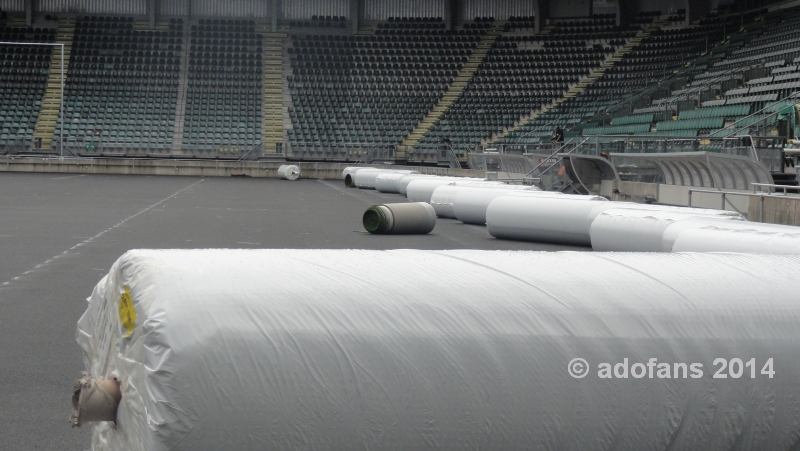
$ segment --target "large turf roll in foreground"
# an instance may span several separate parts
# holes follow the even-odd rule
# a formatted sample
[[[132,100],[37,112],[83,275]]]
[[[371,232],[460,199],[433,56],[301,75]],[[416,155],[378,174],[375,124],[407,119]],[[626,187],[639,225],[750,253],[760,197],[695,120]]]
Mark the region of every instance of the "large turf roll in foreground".
[[[115,422],[90,423],[94,451],[343,450],[556,450],[563,451],[686,450],[789,451],[797,448],[800,437],[800,296],[794,281],[800,270],[800,256],[740,254],[630,254],[445,251],[284,250],[136,250],[122,256],[92,293],[76,334],[92,379],[119,378],[122,397]]]
[[[278,174],[281,179],[294,181],[300,177],[301,173],[300,167],[296,165],[281,165],[278,169]]]
[[[363,225],[368,232],[375,234],[426,234],[431,232],[435,226],[436,220],[436,215],[432,207],[426,203],[396,203],[371,206],[365,212],[362,218]]]
[[[727,222],[719,224],[710,224],[695,228],[684,230],[675,237],[673,248],[673,252],[739,252],[762,253],[800,253],[800,228],[792,226],[785,226],[778,228],[760,227],[765,224],[753,223],[736,223],[729,226]]]
[[[637,252],[664,252],[664,233],[670,226],[683,222],[689,227],[695,223],[697,228],[710,221],[727,221],[731,220],[744,221],[744,217],[729,215],[717,210],[696,208],[693,212],[665,210],[661,211],[653,210],[642,210],[630,208],[613,208],[605,211],[597,216],[593,221],[590,228],[590,237],[593,250],[598,251]],[[691,222],[698,219],[706,221],[701,223]]]

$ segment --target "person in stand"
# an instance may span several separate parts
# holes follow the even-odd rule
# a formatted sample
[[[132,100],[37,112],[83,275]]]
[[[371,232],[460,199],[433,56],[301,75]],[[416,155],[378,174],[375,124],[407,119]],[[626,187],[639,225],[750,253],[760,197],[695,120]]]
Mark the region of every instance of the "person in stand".
[[[560,128],[560,126],[556,126],[553,136],[551,138],[552,141],[558,143],[562,143],[564,140],[564,136],[563,132]]]

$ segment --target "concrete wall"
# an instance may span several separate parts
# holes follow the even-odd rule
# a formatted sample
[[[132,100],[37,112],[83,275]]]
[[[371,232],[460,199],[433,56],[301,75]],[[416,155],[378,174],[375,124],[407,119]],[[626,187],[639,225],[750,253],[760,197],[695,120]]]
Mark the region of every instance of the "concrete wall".
[[[646,196],[650,196],[659,204],[689,206],[689,190],[695,187],[647,183],[625,182],[616,182],[615,186],[619,193],[612,196],[612,200],[636,202],[645,202]],[[722,209],[729,211],[735,211],[747,216],[751,220],[758,220],[749,216],[749,197],[732,194],[726,194],[723,208],[721,193],[703,193],[693,192],[691,202],[692,207]],[[750,193],[750,191],[740,190],[726,190],[727,193],[737,192],[744,193]],[[707,191],[714,191],[714,189],[702,188]]]
[[[800,226],[800,197],[776,195],[768,196],[750,197],[748,218],[753,221],[757,221],[763,217],[763,222],[769,223]]]
[[[206,177],[225,177],[238,176],[249,177],[278,178],[277,169],[283,163],[269,162],[205,161],[195,160],[153,160],[131,159],[49,158],[8,157],[0,159],[0,172],[28,172],[78,174],[159,175]],[[321,163],[303,162],[298,164],[301,168],[302,178],[325,179],[341,179],[342,169],[351,165],[339,163]],[[431,167],[391,166],[394,169],[412,169],[427,174],[473,177],[485,177],[485,171]],[[389,166],[375,166],[388,168]]]

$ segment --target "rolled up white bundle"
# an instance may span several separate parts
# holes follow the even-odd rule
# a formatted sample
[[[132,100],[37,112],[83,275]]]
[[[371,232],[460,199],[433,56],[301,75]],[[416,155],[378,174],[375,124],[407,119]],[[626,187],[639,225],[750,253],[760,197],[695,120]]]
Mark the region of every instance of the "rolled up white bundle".
[[[686,230],[701,228],[707,226],[716,226],[728,229],[750,229],[763,230],[767,229],[779,232],[790,233],[796,229],[791,226],[785,226],[773,224],[769,224],[755,223],[747,221],[742,218],[732,217],[721,217],[705,216],[676,222],[668,226],[664,231],[662,235],[662,252],[672,252],[677,237]],[[719,220],[734,219],[734,221],[726,221],[721,224]],[[787,230],[783,229],[790,228]]]
[[[300,177],[301,173],[300,167],[296,165],[281,165],[278,169],[278,174],[281,179],[293,181],[298,179]]]
[[[589,230],[593,219],[603,211],[614,207],[615,203],[598,196],[592,199],[579,198],[566,195],[555,197],[547,197],[516,193],[510,193],[492,200],[486,210],[486,223],[489,233],[496,238],[587,246],[591,245]]]
[[[529,190],[525,190],[521,187],[511,186],[516,188],[511,190],[505,189],[497,189],[494,187],[472,187],[468,190],[462,190],[457,192],[452,202],[452,206],[454,217],[463,223],[481,225],[486,225],[486,210],[493,199],[512,193],[538,196],[545,197],[561,197],[568,196],[560,192],[546,191],[541,191],[537,189]],[[570,195],[584,198],[589,200],[596,199],[596,196],[590,196]]]
[[[500,185],[505,183],[494,181],[487,181],[482,179],[468,178],[437,177],[433,178],[417,179],[408,184],[407,189],[407,197],[409,201],[430,203],[433,192],[438,186],[453,184],[457,185],[472,184],[476,183],[486,185]]]
[[[408,184],[415,180],[424,178],[429,179],[438,177],[438,176],[426,174],[408,174],[403,177],[396,182],[399,194],[406,196],[407,194],[407,188]]]
[[[446,450],[628,450],[699,449],[709,443],[744,451],[787,451],[794,449],[800,417],[800,306],[795,279],[800,270],[800,256],[723,254],[620,254],[459,251],[276,250],[135,250],[122,255],[91,295],[87,310],[78,323],[77,335],[91,379],[119,379],[121,392],[116,424],[101,421],[91,428],[93,451],[321,449]]]
[[[401,178],[409,176],[409,174],[399,173],[381,173],[376,177],[375,182],[375,189],[380,192],[385,193],[399,193],[397,183]]]
[[[346,167],[342,172],[342,179],[345,180],[347,176],[347,175],[351,175],[363,169],[372,168],[368,166],[363,166],[365,167]]]
[[[734,220],[743,221],[742,217],[718,214],[719,210],[703,209],[695,209],[691,212],[682,211],[626,208],[614,208],[603,211],[592,222],[590,229],[590,237],[593,250],[598,251],[631,252],[664,252],[664,233],[671,226],[678,223],[686,223],[685,227],[692,227],[692,224],[704,224],[691,222],[696,219],[721,222]]]
[[[372,206],[367,209],[362,218],[363,225],[368,232],[374,234],[428,234],[434,229],[436,221],[436,215],[431,205],[426,203],[392,203]]]
[[[490,185],[483,181],[474,183],[455,184],[453,183],[436,187],[432,193],[430,203],[433,207],[438,217],[455,219],[454,204],[456,196],[460,193],[464,193],[468,194],[476,191],[490,191],[498,193],[506,193],[512,191],[541,192],[538,188],[530,186],[499,184],[492,181]]]
[[[357,172],[352,176],[354,185],[358,188],[363,189],[375,189],[376,178],[381,174],[388,174],[392,173],[401,174],[415,174],[419,171],[407,170],[399,170],[381,169],[369,168],[371,169],[362,170]]]
[[[706,225],[701,227],[684,230],[675,237],[671,252],[726,252],[775,254],[788,253],[795,254],[800,253],[800,228],[792,226],[774,227],[762,227],[766,224],[731,221],[717,225]]]

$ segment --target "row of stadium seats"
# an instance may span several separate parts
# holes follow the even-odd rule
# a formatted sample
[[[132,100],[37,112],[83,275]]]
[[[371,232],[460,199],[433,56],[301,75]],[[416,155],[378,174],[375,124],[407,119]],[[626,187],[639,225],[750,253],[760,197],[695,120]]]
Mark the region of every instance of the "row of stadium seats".
[[[0,147],[9,146],[27,147],[32,144],[36,122],[39,115],[49,72],[52,49],[48,47],[29,45],[2,45],[0,49]],[[10,42],[55,42],[55,29],[9,27],[7,21],[7,13],[0,10],[0,40]]]
[[[343,148],[352,144],[399,144],[439,99],[482,37],[485,27],[448,31],[440,19],[393,19],[378,25],[376,34],[368,36],[336,36],[292,34],[289,54],[292,70],[288,85],[294,107],[289,110],[292,127],[287,134],[292,148],[301,153],[323,146]],[[384,107],[393,113],[383,114]]]
[[[421,147],[432,146],[447,139],[458,147],[475,145],[510,126],[521,117],[560,97],[572,86],[576,85],[581,78],[586,76],[616,49],[603,40],[607,38],[624,42],[625,37],[636,35],[636,30],[623,30],[616,27],[613,19],[596,18],[582,21],[569,20],[559,23],[546,35],[523,35],[501,36],[490,51],[467,87],[441,120],[433,126],[420,141]],[[587,44],[591,41],[599,44]]]
[[[623,55],[621,61],[604,71],[603,75],[574,97],[564,99],[557,105],[498,139],[498,143],[537,143],[551,136],[556,126],[566,130],[576,129],[578,134],[597,134],[598,132],[585,132],[598,124],[593,122],[583,127],[576,127],[581,121],[592,117],[596,114],[645,89],[701,55],[706,49],[723,40],[725,31],[736,29],[740,17],[726,19],[719,17],[711,16],[690,27],[657,29],[649,31],[631,51]],[[642,131],[637,128],[617,132],[628,134]],[[646,23],[646,12],[640,20]],[[651,129],[648,123],[647,132]]]
[[[182,147],[198,156],[214,156],[223,148],[233,156],[243,154],[261,143],[261,121],[262,99],[261,87],[262,71],[262,36],[256,32],[253,21],[239,20],[201,20],[191,27],[185,118],[182,140]]]
[[[125,149],[140,148],[144,142],[166,152],[173,131],[178,90],[183,33],[177,26],[183,26],[175,19],[172,30],[136,30],[134,17],[120,16],[83,16],[76,20],[71,59],[64,96],[63,113],[56,125],[57,131],[64,127],[67,142],[71,147],[84,148],[88,146],[98,151],[119,152]]]
[[[695,136],[713,132],[800,88],[800,46],[795,44],[800,35],[796,8],[775,14],[755,14],[725,18],[712,16],[684,29],[665,24],[681,21],[683,16],[642,15],[633,27],[619,28],[610,17],[556,21],[545,35],[532,35],[534,18],[513,19],[524,26],[496,27],[489,17],[450,31],[440,19],[402,18],[380,23],[372,35],[345,35],[336,30],[294,30],[286,55],[291,64],[285,85],[292,105],[285,113],[291,124],[285,133],[292,147],[315,155],[320,148],[343,149],[353,145],[398,145],[440,101],[488,30],[504,30],[461,94],[420,141],[421,152],[445,141],[469,147],[490,138],[557,99],[562,101],[508,135],[500,142],[534,142],[550,135],[557,124],[572,134],[647,133]],[[185,24],[177,18],[155,30],[142,30],[133,17],[88,16],[77,19],[59,129],[63,125],[70,146],[91,143],[98,148],[170,151],[175,137],[182,149],[210,155],[223,148],[233,156],[261,143],[262,77],[262,39],[252,20],[201,19]],[[50,69],[51,49],[31,46],[0,47],[0,146],[32,139]],[[584,89],[565,99],[563,95],[650,24],[655,17],[663,29],[650,31],[641,42]],[[2,27],[0,33],[22,42],[55,38],[55,30]],[[597,114],[633,96],[638,100],[612,121],[598,122]],[[179,97],[185,100],[182,139],[175,132]],[[677,71],[684,81],[647,90]],[[752,69],[757,60],[765,67]]]

